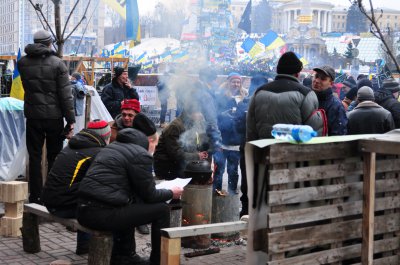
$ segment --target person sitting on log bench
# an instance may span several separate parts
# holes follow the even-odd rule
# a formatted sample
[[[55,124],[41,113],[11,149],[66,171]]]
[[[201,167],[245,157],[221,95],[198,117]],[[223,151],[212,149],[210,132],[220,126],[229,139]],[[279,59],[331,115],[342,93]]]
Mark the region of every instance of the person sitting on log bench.
[[[149,264],[160,264],[160,248],[161,240],[160,229],[169,227],[169,209],[165,201],[173,198],[178,200],[183,192],[183,188],[161,189],[156,189],[154,179],[152,175],[152,156],[148,153],[149,141],[145,134],[135,129],[127,128],[119,131],[115,141],[103,149],[96,157],[79,188],[78,222],[85,227],[101,231],[113,231],[114,241],[110,265],[136,264],[131,253],[135,243],[134,236],[134,227],[152,222],[151,237],[152,249]]]
[[[111,132],[110,127],[106,121],[100,120],[96,120],[88,123],[88,128],[82,130],[70,139],[67,146],[61,151],[57,157],[49,174],[42,192],[41,200],[51,214],[61,218],[76,218],[76,213],[78,198],[77,194],[79,185],[85,174],[98,152],[109,143]],[[77,231],[77,241],[76,254],[80,255],[88,253],[90,235],[82,231]]]

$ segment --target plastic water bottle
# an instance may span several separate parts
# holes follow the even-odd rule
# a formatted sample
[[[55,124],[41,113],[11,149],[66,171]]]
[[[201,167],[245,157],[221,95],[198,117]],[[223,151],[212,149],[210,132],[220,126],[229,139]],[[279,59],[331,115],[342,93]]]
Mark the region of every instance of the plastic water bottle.
[[[279,139],[291,141],[302,142],[306,142],[310,141],[313,137],[317,136],[317,132],[313,130],[312,126],[306,125],[302,125],[282,124],[275,124],[273,127],[271,134],[275,139]]]

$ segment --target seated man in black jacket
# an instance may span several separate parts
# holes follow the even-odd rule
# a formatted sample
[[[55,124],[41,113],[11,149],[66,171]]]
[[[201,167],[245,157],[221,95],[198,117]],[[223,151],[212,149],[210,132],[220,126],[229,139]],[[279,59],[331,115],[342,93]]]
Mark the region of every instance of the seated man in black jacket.
[[[79,185],[85,175],[87,170],[97,154],[104,147],[109,143],[111,132],[110,127],[106,121],[97,120],[89,123],[87,129],[83,129],[79,133],[72,137],[68,144],[58,155],[48,176],[41,196],[41,200],[47,208],[50,213],[61,218],[75,218],[78,198],[77,194]],[[77,236],[77,243],[76,254],[80,255],[88,253],[88,245],[89,235],[79,230]]]
[[[127,128],[119,131],[116,140],[105,148],[97,155],[81,184],[78,192],[80,200],[78,208],[78,221],[83,225],[93,229],[114,232],[114,242],[111,260],[111,264],[134,264],[132,252],[134,241],[134,227],[152,222],[152,231],[151,236],[152,250],[150,258],[150,264],[160,264],[160,250],[161,240],[160,229],[169,226],[169,209],[165,201],[173,198],[180,199],[183,189],[178,187],[170,189],[156,189],[154,179],[151,172],[153,159],[148,152],[149,143],[147,137],[136,129]]]

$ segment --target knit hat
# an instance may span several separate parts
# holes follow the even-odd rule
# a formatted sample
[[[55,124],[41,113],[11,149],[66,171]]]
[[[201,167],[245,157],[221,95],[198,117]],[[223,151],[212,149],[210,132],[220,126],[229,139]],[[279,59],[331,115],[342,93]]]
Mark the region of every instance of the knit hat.
[[[138,114],[141,110],[140,103],[137,99],[126,99],[122,101],[121,106],[121,110],[124,109],[131,109],[137,112]]]
[[[77,80],[81,80],[81,74],[77,72],[74,72],[74,74],[73,72],[71,76],[73,77]]]
[[[335,71],[332,67],[325,65],[325,66],[314,68],[313,70],[317,72],[323,72],[326,76],[330,77],[333,82],[335,79],[335,75],[336,77]]]
[[[280,74],[295,74],[301,72],[303,65],[302,63],[294,52],[285,52],[280,58],[277,65],[277,73]]]
[[[109,125],[106,121],[97,119],[88,123],[87,130],[88,130],[95,133],[103,138],[105,141],[109,139],[111,135],[111,129]]]
[[[343,86],[344,85],[350,88],[356,87],[356,85],[357,85],[355,80],[353,78],[349,78],[347,79],[343,82]]]
[[[35,32],[33,36],[34,40],[34,43],[41,43],[47,45],[51,43],[52,41],[52,37],[50,33],[48,31],[44,30],[38,30],[40,31]]]
[[[228,80],[237,79],[241,80],[241,75],[239,73],[235,72],[231,72],[228,76]]]
[[[360,88],[364,86],[368,86],[368,87],[372,88],[373,84],[372,86],[372,82],[368,79],[364,78],[362,79],[360,79],[357,83],[357,87]]]
[[[122,75],[123,72],[127,72],[127,70],[122,67],[120,67],[116,66],[115,68],[114,66],[114,77],[117,78],[121,75]]]
[[[157,131],[156,127],[153,121],[147,117],[147,116],[142,113],[138,113],[140,114],[136,115],[134,120],[133,121],[132,128],[136,129],[140,131],[146,135],[146,136],[150,136],[156,133]]]
[[[383,81],[383,85],[382,88],[388,90],[393,93],[398,92],[400,91],[400,87],[399,83],[394,80],[393,78],[390,78]]]
[[[373,89],[367,86],[364,86],[360,88],[357,93],[357,97],[358,101],[362,102],[363,101],[374,101],[375,99]]]

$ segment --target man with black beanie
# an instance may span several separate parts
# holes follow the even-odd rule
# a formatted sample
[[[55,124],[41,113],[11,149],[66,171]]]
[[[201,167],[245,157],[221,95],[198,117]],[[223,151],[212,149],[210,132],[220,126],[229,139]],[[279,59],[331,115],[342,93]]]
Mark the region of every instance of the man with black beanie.
[[[34,39],[34,43],[26,45],[25,50],[26,56],[23,56],[18,62],[18,67],[25,92],[24,99],[24,112],[26,119],[26,144],[29,156],[29,201],[33,203],[40,203],[40,196],[43,184],[41,166],[42,150],[45,140],[46,142],[48,167],[49,172],[56,157],[63,147],[63,139],[72,137],[75,120],[75,115],[72,91],[72,87],[69,80],[68,70],[64,62],[57,56],[55,51],[51,47],[53,39],[50,33],[44,30],[40,30],[33,34]],[[67,124],[64,128],[64,117]]]
[[[246,129],[246,140],[250,141],[267,138],[272,138],[271,131],[274,124],[280,123],[304,125],[310,125],[314,130],[318,131],[322,130],[322,119],[316,111],[318,108],[318,100],[315,93],[309,88],[301,84],[298,79],[301,71],[303,67],[302,63],[298,58],[294,52],[285,52],[278,61],[277,70],[277,75],[274,81],[260,87],[255,93],[251,100],[248,111]]]
[[[105,86],[101,94],[101,99],[112,117],[115,118],[120,112],[121,102],[125,99],[135,99],[139,100],[139,96],[135,88],[131,84],[128,77],[128,71],[121,67],[114,67],[114,76],[111,83]]]

